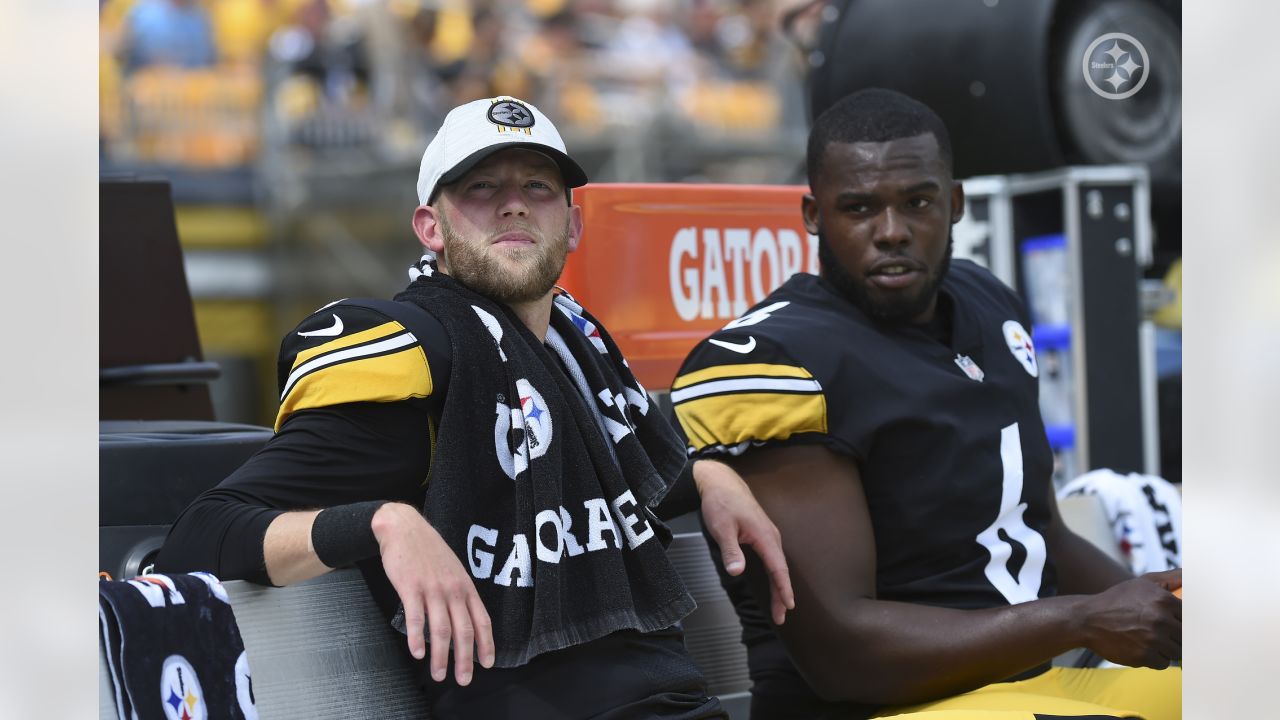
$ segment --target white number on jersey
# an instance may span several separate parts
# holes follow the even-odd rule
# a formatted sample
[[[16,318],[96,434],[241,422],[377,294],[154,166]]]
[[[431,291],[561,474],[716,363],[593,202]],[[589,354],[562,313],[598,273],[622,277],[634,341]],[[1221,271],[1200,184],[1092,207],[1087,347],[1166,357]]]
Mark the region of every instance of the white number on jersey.
[[[994,523],[977,536],[976,541],[987,549],[991,557],[985,569],[985,574],[994,587],[1012,604],[1038,599],[1046,557],[1046,546],[1043,536],[1025,524],[1023,517],[1028,504],[1021,499],[1024,481],[1019,426],[1015,423],[1002,429],[1000,449],[1003,471],[1003,486],[999,513]],[[1009,540],[1019,542],[1026,549],[1026,557],[1015,578],[1008,567],[1013,548]],[[1000,537],[1000,531],[1004,532],[1009,541]]]
[[[767,319],[775,312],[790,304],[790,301],[779,301],[746,314],[739,318],[725,325],[722,329],[726,330],[754,325],[762,322]]]

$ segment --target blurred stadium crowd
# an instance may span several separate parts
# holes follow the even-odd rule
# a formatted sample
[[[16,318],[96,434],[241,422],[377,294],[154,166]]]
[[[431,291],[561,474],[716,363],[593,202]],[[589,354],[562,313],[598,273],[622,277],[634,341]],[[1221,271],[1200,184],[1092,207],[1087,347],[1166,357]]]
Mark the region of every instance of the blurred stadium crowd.
[[[404,266],[417,257],[407,218],[415,204],[414,183],[421,154],[450,107],[474,99],[507,93],[531,101],[554,120],[593,182],[802,183],[806,119],[803,85],[804,54],[780,30],[779,15],[799,8],[813,21],[822,6],[803,0],[100,0],[100,166],[103,177],[162,179],[171,184],[186,273],[204,354],[221,365],[223,376],[211,386],[220,419],[269,424],[275,408],[274,354],[281,333],[312,309],[339,296],[392,294],[404,283]]]
[[[669,129],[769,141],[791,128],[803,133],[800,56],[778,32],[778,13],[798,2],[779,0],[100,0],[100,156],[107,167],[164,166],[211,169],[253,165],[269,144],[317,149],[362,147],[392,161],[419,154],[449,107],[476,98],[505,93],[528,99],[557,120],[571,147],[666,123]],[[650,181],[696,177],[700,168],[676,168],[676,178],[614,168],[607,179]],[[777,182],[783,178],[743,178]]]

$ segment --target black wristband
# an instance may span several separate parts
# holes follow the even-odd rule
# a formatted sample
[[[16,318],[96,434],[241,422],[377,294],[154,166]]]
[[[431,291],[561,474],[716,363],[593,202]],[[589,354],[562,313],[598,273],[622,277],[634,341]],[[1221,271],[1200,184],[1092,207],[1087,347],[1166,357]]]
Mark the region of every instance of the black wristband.
[[[379,554],[380,548],[371,526],[373,516],[386,501],[367,501],[325,509],[316,516],[311,531],[312,545],[319,560],[329,568],[344,567]]]

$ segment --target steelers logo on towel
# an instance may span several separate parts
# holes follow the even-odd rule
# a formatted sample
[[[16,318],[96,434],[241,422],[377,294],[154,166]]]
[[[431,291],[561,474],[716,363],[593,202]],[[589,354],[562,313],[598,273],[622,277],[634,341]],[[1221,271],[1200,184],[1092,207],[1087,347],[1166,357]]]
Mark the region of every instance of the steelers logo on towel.
[[[517,101],[507,99],[495,103],[489,108],[487,116],[490,121],[501,126],[523,129],[533,127],[535,120],[533,114],[526,106]]]
[[[530,457],[535,458],[543,456],[550,445],[553,433],[552,417],[542,396],[527,379],[522,378],[516,381],[516,387],[519,394],[520,407],[524,418],[526,433],[526,441],[530,449]]]
[[[164,714],[170,720],[207,720],[208,712],[203,691],[193,667],[183,656],[174,654],[164,660],[162,667],[160,687],[161,701]]]
[[[245,720],[259,720],[252,688],[251,673],[246,652],[242,651],[237,659],[234,669],[237,701]]]
[[[500,396],[496,405],[496,419],[494,433],[497,460],[507,476],[513,480],[527,469],[531,460],[544,456],[553,440],[553,423],[550,411],[543,397],[527,379],[521,378],[516,381],[519,408],[512,407]]]
[[[212,596],[224,603],[230,604],[229,597],[225,589],[216,576],[206,572],[194,572],[189,575],[203,581],[208,587]]]
[[[1030,334],[1017,321],[1009,320],[1003,324],[1003,332],[1008,346],[1012,354],[1032,377],[1038,377],[1038,370],[1033,342]]]

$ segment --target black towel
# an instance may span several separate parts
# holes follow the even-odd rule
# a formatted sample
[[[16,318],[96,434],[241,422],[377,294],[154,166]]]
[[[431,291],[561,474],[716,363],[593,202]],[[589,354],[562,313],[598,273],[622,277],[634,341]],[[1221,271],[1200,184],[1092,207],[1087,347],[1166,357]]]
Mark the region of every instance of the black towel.
[[[257,720],[247,656],[225,591],[216,577],[206,573],[146,575],[125,581],[100,580],[100,627],[118,715],[121,720],[206,720],[214,718]]]
[[[508,309],[423,264],[417,279],[395,299],[416,304],[438,317],[450,335],[453,361],[423,513],[468,568],[493,622],[497,667],[518,667],[539,654],[590,641],[622,629],[650,631],[671,626],[696,606],[664,552],[671,535],[650,509],[662,499],[686,462],[683,448],[672,428],[655,409],[604,329],[566,293],[556,297],[546,346]],[[393,623],[403,633],[402,611]]]

